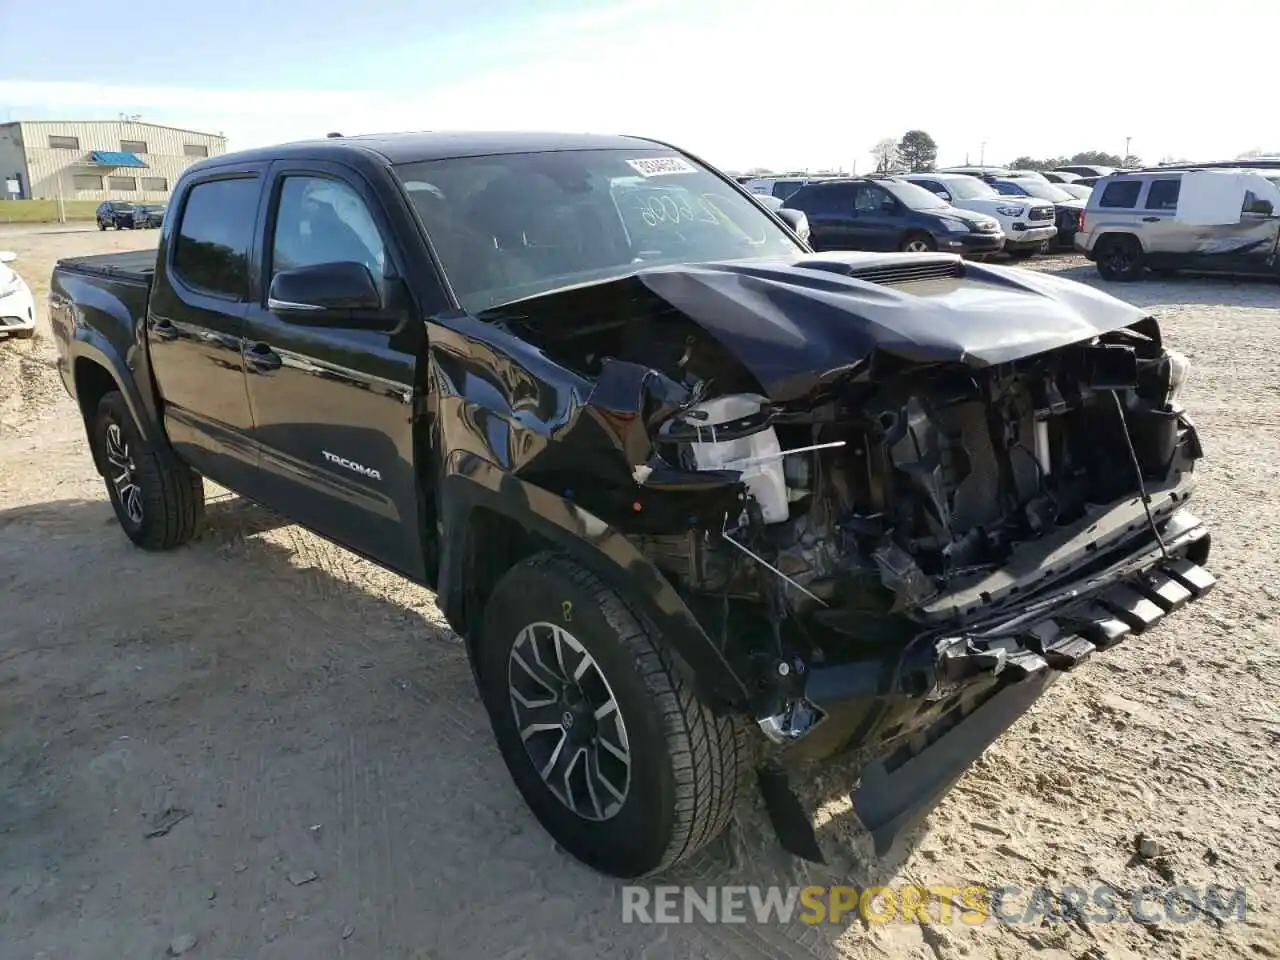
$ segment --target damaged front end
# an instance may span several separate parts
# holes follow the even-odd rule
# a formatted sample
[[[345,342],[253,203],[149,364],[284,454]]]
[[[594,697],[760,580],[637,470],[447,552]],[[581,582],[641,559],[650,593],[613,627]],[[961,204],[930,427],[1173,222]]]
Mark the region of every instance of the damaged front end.
[[[1202,447],[1179,402],[1188,361],[1164,347],[1156,322],[1130,306],[1066,281],[968,264],[950,257],[887,258],[826,255],[788,263],[660,270],[516,303],[487,317],[594,384],[587,406],[613,447],[606,474],[578,487],[575,500],[616,528],[672,583],[749,690],[747,708],[769,744],[760,782],[784,844],[801,856],[821,857],[787,783],[787,769],[854,750],[863,772],[853,806],[883,853],[910,830],[978,754],[1036,699],[1054,676],[1132,634],[1140,634],[1209,588],[1207,530],[1185,507]],[[568,478],[572,465],[549,468]]]

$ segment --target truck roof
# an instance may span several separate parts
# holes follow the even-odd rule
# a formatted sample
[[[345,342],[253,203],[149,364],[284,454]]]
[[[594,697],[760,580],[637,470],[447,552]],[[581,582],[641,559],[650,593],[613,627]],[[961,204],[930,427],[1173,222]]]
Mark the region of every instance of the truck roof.
[[[666,146],[659,142],[633,136],[526,132],[429,131],[330,137],[270,146],[220,155],[197,164],[202,169],[221,165],[258,159],[319,158],[350,154],[354,150],[378,155],[392,165],[422,161],[531,152],[606,149],[649,149]]]

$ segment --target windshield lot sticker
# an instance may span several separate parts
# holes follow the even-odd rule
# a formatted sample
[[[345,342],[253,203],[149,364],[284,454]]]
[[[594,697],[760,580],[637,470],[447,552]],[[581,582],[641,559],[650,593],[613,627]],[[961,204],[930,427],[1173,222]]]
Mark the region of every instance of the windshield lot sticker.
[[[678,174],[691,174],[697,172],[696,168],[682,158],[677,156],[669,157],[652,157],[626,160],[627,164],[638,173],[646,178],[660,176]]]

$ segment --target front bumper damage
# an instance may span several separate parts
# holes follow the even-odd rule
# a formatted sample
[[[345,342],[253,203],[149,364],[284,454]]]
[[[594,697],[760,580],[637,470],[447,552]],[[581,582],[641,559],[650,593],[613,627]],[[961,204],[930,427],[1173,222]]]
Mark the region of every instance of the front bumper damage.
[[[1064,672],[1131,637],[1142,636],[1181,607],[1206,595],[1216,580],[1203,566],[1209,553],[1209,530],[1184,507],[1165,513],[1158,543],[1149,529],[1136,531],[1133,539],[1090,564],[1086,572],[1029,593],[1001,613],[956,630],[932,629],[913,640],[894,669],[880,661],[811,668],[801,698],[787,716],[760,718],[760,725],[775,747],[758,772],[761,793],[782,846],[801,858],[824,861],[813,829],[791,785],[791,778],[813,762],[852,758],[861,768],[859,783],[850,794],[853,810],[881,857],[897,855],[914,830],[983,751],[1037,701],[1042,693]]]

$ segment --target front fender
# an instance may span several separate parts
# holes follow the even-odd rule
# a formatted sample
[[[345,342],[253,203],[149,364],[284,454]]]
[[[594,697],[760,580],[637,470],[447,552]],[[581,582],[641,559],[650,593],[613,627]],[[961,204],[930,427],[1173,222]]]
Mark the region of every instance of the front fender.
[[[599,576],[659,631],[679,666],[709,701],[741,707],[747,703],[750,691],[665,576],[617,529],[570,501],[531,484],[476,455],[459,450],[446,465],[440,492],[442,523],[441,565],[437,592],[442,610],[451,623],[464,622],[464,566],[472,511],[481,507],[507,517],[564,552]]]

